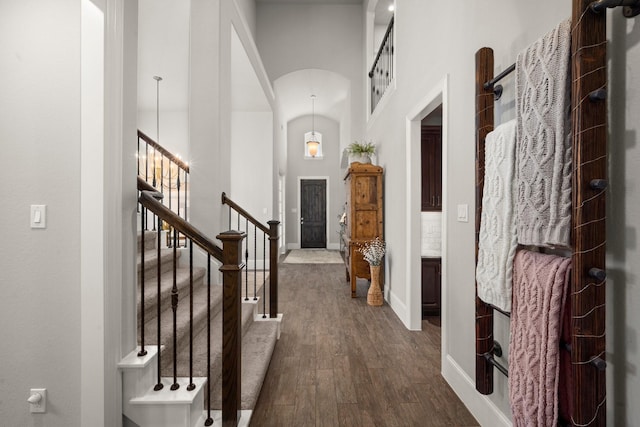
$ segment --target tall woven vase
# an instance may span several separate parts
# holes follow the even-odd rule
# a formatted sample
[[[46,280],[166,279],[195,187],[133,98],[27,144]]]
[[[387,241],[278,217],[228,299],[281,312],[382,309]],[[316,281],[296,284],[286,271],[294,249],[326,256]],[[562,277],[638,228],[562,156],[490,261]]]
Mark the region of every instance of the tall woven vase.
[[[370,265],[371,281],[367,296],[367,304],[374,306],[379,306],[383,305],[383,296],[380,285],[380,272],[381,266],[376,266]]]

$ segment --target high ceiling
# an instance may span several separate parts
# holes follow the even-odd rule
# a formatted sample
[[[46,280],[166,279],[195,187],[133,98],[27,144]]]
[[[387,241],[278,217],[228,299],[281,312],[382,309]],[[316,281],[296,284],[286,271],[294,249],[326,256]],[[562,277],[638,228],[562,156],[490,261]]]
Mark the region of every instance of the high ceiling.
[[[362,4],[362,0],[256,0],[257,3],[290,3],[309,4],[313,3],[324,4]]]

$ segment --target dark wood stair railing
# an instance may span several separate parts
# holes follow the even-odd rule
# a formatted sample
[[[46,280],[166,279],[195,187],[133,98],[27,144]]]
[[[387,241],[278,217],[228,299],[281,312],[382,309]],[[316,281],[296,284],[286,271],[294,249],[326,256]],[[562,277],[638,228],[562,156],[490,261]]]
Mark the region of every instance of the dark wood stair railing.
[[[268,226],[263,224],[235,202],[231,200],[223,191],[222,196],[222,204],[229,206],[229,221],[228,225],[231,230],[232,226],[232,211],[235,211],[237,222],[237,229],[241,230],[243,227],[248,237],[253,229],[254,244],[253,249],[253,299],[257,301],[258,251],[258,236],[262,237],[262,253],[263,275],[262,288],[263,318],[267,318],[267,313],[269,318],[277,318],[278,314],[278,242],[279,240],[278,229],[280,222],[273,220],[267,222]],[[248,240],[245,249],[245,263],[247,267],[245,271],[245,300],[248,300],[250,295],[249,286],[250,279],[249,274],[250,242]],[[267,297],[266,288],[267,283],[266,278],[266,241],[269,240],[269,291],[268,295],[269,303],[268,311],[266,304]]]
[[[240,417],[241,393],[241,314],[241,271],[245,266],[242,261],[242,241],[246,236],[245,232],[231,230],[215,236],[224,243],[222,249],[197,229],[160,202],[163,197],[162,193],[155,191],[142,177],[138,178],[139,201],[143,208],[155,214],[159,228],[163,221],[170,227],[184,236],[190,247],[190,279],[189,376],[188,391],[195,388],[192,371],[193,361],[193,274],[193,242],[207,253],[207,384],[205,405],[208,414],[205,426],[213,425],[211,414],[211,340],[211,285],[210,275],[211,256],[223,264],[219,269],[223,274],[222,339],[222,426],[237,426]],[[173,287],[171,291],[171,304],[173,315],[173,383],[170,388],[174,391],[180,387],[177,380],[176,333],[176,314],[179,299],[176,283],[176,267],[177,233],[173,233],[174,242],[173,247],[174,258],[173,265]],[[145,294],[144,269],[145,215],[142,215],[141,256],[141,349],[138,356],[146,355],[144,329]],[[161,293],[161,280],[160,233],[158,233],[157,282],[157,343],[158,347],[162,346],[160,297]],[[157,355],[157,383],[154,390],[161,390],[164,386],[161,377],[161,353]]]
[[[153,191],[158,191],[164,195],[163,203],[183,219],[188,220],[188,199],[187,194],[190,168],[186,162],[166,149],[143,132],[138,129],[138,140],[137,165],[138,175],[153,188]],[[144,228],[148,230],[147,217],[144,214]],[[154,218],[152,226],[155,232],[156,222]],[[168,239],[170,246],[173,239]],[[185,239],[184,247],[188,246]]]

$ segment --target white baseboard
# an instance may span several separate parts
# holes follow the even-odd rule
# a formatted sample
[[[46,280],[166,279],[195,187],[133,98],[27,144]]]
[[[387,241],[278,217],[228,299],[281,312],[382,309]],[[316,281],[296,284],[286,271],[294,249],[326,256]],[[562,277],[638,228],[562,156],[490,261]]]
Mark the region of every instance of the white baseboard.
[[[287,245],[287,249],[290,250],[299,249],[301,248],[299,243],[288,243]]]
[[[390,290],[387,291],[388,288],[385,283],[385,293],[387,293],[386,298],[389,304],[395,313],[407,329],[411,330],[410,327],[409,317],[406,305],[405,305],[401,299],[400,299]]]
[[[447,355],[444,363],[442,367],[442,374],[444,378],[465,405],[481,426],[494,427],[512,427],[512,422],[489,398],[477,392],[473,381],[461,368],[450,355]]]

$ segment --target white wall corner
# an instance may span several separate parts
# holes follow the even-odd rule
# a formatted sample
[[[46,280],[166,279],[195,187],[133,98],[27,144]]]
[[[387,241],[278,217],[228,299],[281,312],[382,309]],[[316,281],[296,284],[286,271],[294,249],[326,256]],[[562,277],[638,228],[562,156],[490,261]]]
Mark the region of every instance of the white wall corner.
[[[407,307],[401,299],[397,297],[395,293],[390,289],[388,292],[388,302],[391,307],[395,313],[408,330],[419,330],[411,327],[410,321],[410,317],[408,312]],[[385,290],[388,286],[385,282]]]
[[[502,427],[511,427],[512,423],[508,416],[503,413],[488,397],[483,395],[476,391],[473,380],[466,374],[450,355],[446,355],[442,368],[442,375],[467,408],[476,419],[481,426]]]

